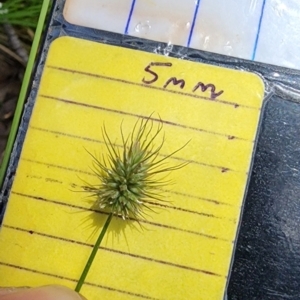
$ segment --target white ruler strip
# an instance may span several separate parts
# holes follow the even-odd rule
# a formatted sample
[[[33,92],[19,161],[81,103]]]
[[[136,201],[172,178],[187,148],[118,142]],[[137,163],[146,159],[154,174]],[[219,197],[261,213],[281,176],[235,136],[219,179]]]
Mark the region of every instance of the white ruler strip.
[[[256,53],[255,60],[266,62],[277,65],[278,64],[292,68],[300,69],[300,1],[296,0],[288,0],[284,1],[274,0],[267,0],[265,6],[258,44]]]
[[[300,41],[299,37],[300,25],[300,1],[293,0],[193,0],[86,0],[66,0],[66,5],[64,13],[66,20],[73,24],[125,34],[208,51],[237,57],[252,60],[300,69]]]
[[[245,0],[225,0],[227,1],[219,0],[201,0],[199,10],[192,39],[190,46],[197,49],[206,50],[212,52],[250,59],[252,55],[254,47],[254,43],[257,35],[259,21],[263,0],[257,0],[253,1]]]

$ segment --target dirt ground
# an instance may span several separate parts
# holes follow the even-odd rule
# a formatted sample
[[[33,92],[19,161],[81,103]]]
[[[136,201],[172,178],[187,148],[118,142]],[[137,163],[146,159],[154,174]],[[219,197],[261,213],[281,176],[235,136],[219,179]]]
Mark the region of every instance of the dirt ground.
[[[15,46],[11,39],[12,37],[8,35],[3,26],[0,30],[0,161],[1,163],[10,130],[19,93],[25,69],[26,60],[20,56],[19,50],[14,47]],[[27,32],[23,30],[19,30],[15,29],[15,35],[19,40],[22,51],[28,53],[33,36],[31,32]]]
[[[0,144],[1,162],[3,157],[4,151],[9,133],[15,109],[20,88],[22,75],[25,69],[17,63],[7,60],[0,59],[0,122]]]

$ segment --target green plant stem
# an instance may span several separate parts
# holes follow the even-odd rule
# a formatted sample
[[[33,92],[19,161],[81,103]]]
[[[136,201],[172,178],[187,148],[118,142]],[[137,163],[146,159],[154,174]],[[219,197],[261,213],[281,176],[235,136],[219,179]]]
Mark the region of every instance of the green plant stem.
[[[31,74],[37,53],[40,40],[48,10],[49,5],[51,0],[44,0],[42,6],[39,18],[37,27],[32,45],[30,54],[21,89],[18,100],[17,105],[14,116],[9,137],[7,143],[2,163],[0,169],[0,187],[2,186],[9,159],[13,146],[18,129],[20,120],[22,114],[27,92],[31,77]]]
[[[95,244],[88,260],[83,271],[75,289],[76,292],[79,292],[81,289],[82,285],[83,285],[87,275],[93,262],[98,250],[98,249],[112,219],[113,215],[113,213],[110,213],[103,227],[97,240]]]

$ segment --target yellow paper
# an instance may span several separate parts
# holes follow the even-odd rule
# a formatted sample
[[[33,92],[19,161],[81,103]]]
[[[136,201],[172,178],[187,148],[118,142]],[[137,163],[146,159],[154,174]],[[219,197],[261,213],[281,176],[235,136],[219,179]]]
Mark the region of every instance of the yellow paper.
[[[190,161],[187,166],[172,173],[169,179],[174,183],[164,191],[169,208],[159,209],[142,222],[142,228],[134,221],[128,223],[114,217],[104,241],[83,287],[82,292],[88,299],[159,299],[163,300],[190,299],[222,299],[226,288],[241,209],[249,172],[264,93],[263,82],[256,75],[103,44],[63,36],[52,43],[45,66],[36,102],[30,122],[0,236],[0,285],[12,286],[16,285],[31,286],[54,283],[60,283],[74,288],[86,262],[99,231],[108,215],[91,210],[91,200],[79,188],[86,182],[97,185],[97,179],[91,170],[92,160],[87,151],[100,156],[106,152],[101,131],[104,123],[110,138],[117,144],[121,142],[120,131],[121,123],[125,136],[130,133],[138,118],[146,118],[151,115],[156,125],[162,119],[166,140],[161,154],[165,156],[190,141],[169,163],[174,165],[181,161]]]

